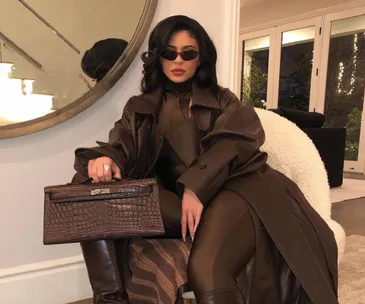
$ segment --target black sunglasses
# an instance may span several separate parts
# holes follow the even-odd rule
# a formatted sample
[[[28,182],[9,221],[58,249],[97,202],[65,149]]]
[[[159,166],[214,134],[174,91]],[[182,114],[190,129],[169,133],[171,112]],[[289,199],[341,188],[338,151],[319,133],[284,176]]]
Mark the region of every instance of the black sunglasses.
[[[161,53],[161,57],[167,60],[171,61],[175,60],[179,54],[183,60],[186,61],[190,61],[196,59],[199,53],[198,51],[194,50],[187,50],[180,52],[174,51],[176,50],[167,49]]]

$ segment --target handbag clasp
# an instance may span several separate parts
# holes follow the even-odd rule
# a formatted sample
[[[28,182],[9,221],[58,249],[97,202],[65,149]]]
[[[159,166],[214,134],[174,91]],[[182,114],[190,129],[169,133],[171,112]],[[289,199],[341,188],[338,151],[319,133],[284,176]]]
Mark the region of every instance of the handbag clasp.
[[[108,188],[98,188],[100,189],[95,189],[91,190],[90,194],[93,196],[97,195],[108,194],[110,193],[110,189]]]

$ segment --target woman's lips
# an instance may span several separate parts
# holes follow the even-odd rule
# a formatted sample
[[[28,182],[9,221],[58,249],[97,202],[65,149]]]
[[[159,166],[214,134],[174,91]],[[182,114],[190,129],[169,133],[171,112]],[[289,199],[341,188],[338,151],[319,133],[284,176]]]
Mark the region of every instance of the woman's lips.
[[[185,72],[185,70],[181,69],[175,69],[171,71],[174,75],[179,76],[184,74]]]

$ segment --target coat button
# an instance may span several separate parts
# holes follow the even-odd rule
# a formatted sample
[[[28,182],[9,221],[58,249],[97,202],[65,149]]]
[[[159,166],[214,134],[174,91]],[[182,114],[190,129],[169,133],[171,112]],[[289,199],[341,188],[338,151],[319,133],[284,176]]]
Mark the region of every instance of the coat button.
[[[205,169],[207,166],[207,164],[203,162],[201,163],[200,164],[200,169]]]

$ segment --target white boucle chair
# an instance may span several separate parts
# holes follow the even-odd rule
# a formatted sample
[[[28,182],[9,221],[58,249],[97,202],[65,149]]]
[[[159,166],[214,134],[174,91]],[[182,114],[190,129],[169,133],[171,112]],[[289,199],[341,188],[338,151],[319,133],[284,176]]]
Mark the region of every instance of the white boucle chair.
[[[262,109],[256,108],[256,111],[260,119],[266,134],[266,140],[261,150],[267,152],[269,157],[268,162],[270,166],[279,171],[294,181],[299,187],[311,205],[326,222],[333,232],[335,237],[338,248],[338,262],[342,259],[345,247],[345,234],[344,230],[338,223],[331,219],[331,212],[330,189],[325,168],[320,156],[315,146],[309,137],[298,127],[295,124],[273,112]],[[191,291],[182,296],[187,301],[184,303],[191,303],[195,296]]]
[[[294,181],[299,187],[310,204],[327,223],[334,233],[338,249],[338,262],[342,259],[344,253],[345,243],[345,234],[344,230],[338,223],[331,219],[331,210],[330,189],[325,168],[318,151],[309,137],[298,127],[295,124],[273,112],[256,108],[256,111],[260,119],[266,134],[266,140],[261,149],[269,154],[268,162],[270,166],[279,171]]]

